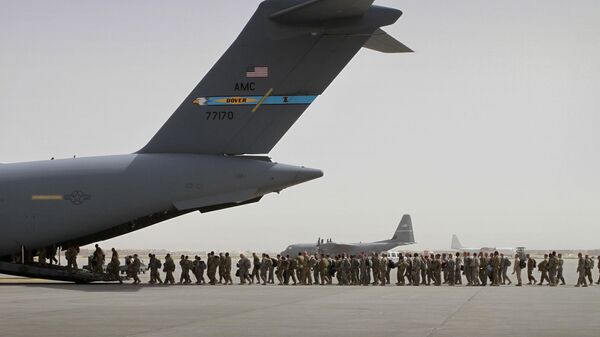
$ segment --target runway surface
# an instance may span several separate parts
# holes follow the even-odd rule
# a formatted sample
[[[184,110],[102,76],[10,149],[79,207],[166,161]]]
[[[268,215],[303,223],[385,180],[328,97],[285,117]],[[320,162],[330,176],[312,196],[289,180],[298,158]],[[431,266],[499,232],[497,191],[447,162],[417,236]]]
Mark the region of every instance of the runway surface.
[[[141,337],[180,336],[444,336],[598,336],[600,325],[597,315],[600,309],[600,287],[576,288],[572,286],[555,288],[533,286],[520,288],[510,287],[491,288],[487,287],[348,287],[332,286],[326,287],[232,286],[123,286],[108,284],[89,285],[45,284],[0,285],[0,325],[3,336],[137,336]]]
[[[78,285],[8,277],[0,280],[0,334],[7,337],[34,336],[57,337],[80,336],[126,336],[149,337],[190,336],[421,336],[596,336],[600,333],[600,321],[596,318],[600,309],[600,286],[573,288],[575,260],[565,262],[565,275],[570,285],[552,288],[547,286],[458,287],[338,286],[264,286],[260,285],[240,286],[166,286],[102,284]],[[148,274],[142,276],[142,280],[147,280]]]

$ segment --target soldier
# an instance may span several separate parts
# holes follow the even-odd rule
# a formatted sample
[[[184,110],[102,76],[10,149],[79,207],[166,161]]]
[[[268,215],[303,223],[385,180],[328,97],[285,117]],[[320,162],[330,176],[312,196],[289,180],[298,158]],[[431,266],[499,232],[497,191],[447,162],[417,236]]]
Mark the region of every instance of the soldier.
[[[340,274],[341,281],[341,285],[348,285],[349,283],[349,277],[351,265],[350,262],[347,257],[346,254],[343,254],[340,260],[340,264],[341,276]]]
[[[111,249],[112,253],[111,260],[108,266],[107,267],[107,271],[113,280],[118,280],[120,284],[123,284],[122,280],[120,276],[120,263],[119,256],[117,252],[114,248]]]
[[[371,260],[372,264],[373,280],[373,285],[379,285],[380,264],[379,254],[377,253],[373,253]]]
[[[455,271],[456,265],[452,254],[448,254],[447,266],[448,272],[448,285],[450,286],[454,286],[455,284]]]
[[[323,285],[326,283],[330,283],[329,274],[329,265],[328,256],[321,254],[321,257],[319,263],[319,267],[321,278],[321,285]]]
[[[155,254],[152,254],[153,260],[154,258],[154,263],[150,272],[154,274],[154,278],[159,284],[163,284],[163,282],[160,275],[160,268],[162,267],[162,263],[161,260],[156,257]]]
[[[298,260],[295,258],[291,258],[289,261],[288,273],[292,280],[294,286],[295,285],[296,285],[298,280],[296,278],[296,270],[298,266]]]
[[[153,271],[154,269],[154,260],[153,255],[154,254],[150,253],[148,255],[149,260],[148,261],[148,267],[150,270],[150,278],[148,282],[149,284],[153,284],[157,283],[157,280],[155,279],[155,275]],[[112,258],[111,261],[112,263]]]
[[[600,284],[600,254],[597,258],[598,260],[597,269],[598,267],[599,276],[598,280],[596,284]],[[559,253],[559,257],[561,256]],[[563,283],[564,285],[564,280]]]
[[[550,254],[547,266],[549,280],[550,286],[556,286],[557,284],[556,276],[558,263],[555,250]]]
[[[275,268],[276,268],[278,263],[278,259],[274,258],[270,258],[271,260],[271,265],[268,271],[268,283],[270,284],[274,284],[275,277],[274,274]]]
[[[496,250],[493,254],[492,261],[492,286],[499,286],[500,284],[501,261],[499,254]]]
[[[314,261],[313,268],[313,272],[314,284],[317,285],[322,284],[322,278],[325,277],[321,275],[322,270],[320,265],[321,263],[321,257],[315,253],[313,257]]]
[[[489,263],[488,259],[488,255],[489,254],[480,252],[479,255],[480,267],[479,272],[479,276],[482,286],[486,286],[487,284],[488,276],[487,278],[488,268],[488,263]]]
[[[593,257],[586,255],[585,258],[586,262],[585,267],[585,272],[586,276],[588,279],[589,285],[593,285],[594,284],[592,275],[592,271],[594,264]]]
[[[406,271],[407,265],[407,263],[405,259],[401,253],[399,256],[399,260],[397,266],[397,281],[396,285],[400,286],[404,286],[405,285],[405,281],[404,276]]]
[[[503,285],[507,283],[508,281],[508,285],[512,285],[512,281],[509,277],[507,273],[508,269],[511,265],[511,262],[508,256],[504,256],[504,254],[501,254],[501,258],[503,262],[502,265],[502,283]]]
[[[217,284],[217,280],[216,277],[217,273],[217,269],[220,265],[220,257],[213,252],[211,252],[212,268],[212,270],[209,269],[208,273],[210,274],[209,277],[211,280],[210,284],[215,285]]]
[[[134,281],[133,284],[139,284],[142,282],[141,281],[138,276],[139,272],[141,268],[141,262],[139,259],[137,254],[133,254],[133,260],[130,266],[131,266],[131,275]]]
[[[252,279],[249,274],[250,268],[251,268],[251,264],[250,259],[246,258],[244,254],[240,254],[240,259],[238,263],[239,272],[240,284],[240,285],[245,284],[248,279],[249,281],[248,285],[252,283]]]
[[[433,259],[432,257],[431,259],[429,255],[425,255],[424,263],[426,271],[426,281],[425,285],[430,286],[432,280],[435,284],[435,281],[433,275]]]
[[[225,263],[226,263],[224,254],[222,253],[223,252],[219,253],[219,262],[217,266],[218,268],[219,282],[217,283],[222,284],[223,282],[223,281],[225,278],[224,272],[225,268]]]
[[[526,255],[527,261],[527,265],[528,285],[533,285],[537,283],[537,281],[533,275],[533,271],[536,267],[537,264],[535,259],[528,254]]]
[[[462,267],[463,263],[463,261],[459,252],[456,252],[455,257],[456,255],[455,262],[455,275],[454,280],[455,284],[459,284],[462,285],[462,278],[461,274],[464,267]]]
[[[304,274],[305,262],[304,256],[302,252],[299,252],[297,258],[296,273],[297,281],[301,284],[305,284]]]
[[[310,257],[306,251],[305,251],[303,255],[304,263],[303,275],[304,277],[304,284],[307,285],[312,285],[312,273],[311,273],[314,262],[313,260],[311,263],[311,255]]]
[[[270,258],[269,258],[267,254],[263,253],[260,268],[260,276],[262,280],[262,284],[266,286],[268,279],[268,272],[271,266],[272,262]]]
[[[283,268],[283,284],[287,285],[290,284],[290,274],[291,276],[290,270],[292,263],[292,262],[289,255],[286,255],[285,257]]]
[[[566,285],[565,280],[563,276],[563,267],[564,261],[562,258],[562,254],[558,254],[557,273],[557,284],[559,280],[561,281],[561,285]]]
[[[407,280],[407,285],[412,285],[412,261],[412,255],[411,253],[407,253],[406,258],[407,266],[405,276]]]
[[[204,272],[207,267],[205,262],[202,260],[200,256],[196,256],[196,260],[195,262],[196,266],[195,276],[197,280],[196,284],[205,284]]]
[[[278,281],[278,285],[282,285],[284,280],[283,277],[283,272],[282,259],[285,259],[279,253],[277,256],[277,262],[275,272],[275,277],[276,277]]]
[[[471,285],[474,286],[479,286],[481,285],[479,277],[480,264],[480,260],[476,255],[474,252],[472,258],[470,258],[471,264],[470,262],[471,278]]]
[[[95,250],[94,252],[92,261],[94,262],[92,270],[97,273],[103,273],[103,268],[105,261],[105,255],[103,251],[99,246],[97,243],[95,246]]]
[[[548,277],[548,254],[544,254],[544,260],[538,264],[538,270],[541,274],[541,278],[539,283],[538,284],[538,285],[542,285],[545,280],[549,283],[550,283],[550,281]]]
[[[582,253],[578,253],[578,264],[577,271],[579,275],[578,274],[578,279],[577,283],[574,287],[587,287],[587,283],[585,275],[585,270],[586,260],[583,258]]]
[[[414,253],[413,257],[412,266],[412,282],[413,286],[419,286],[420,282],[420,278],[421,260],[418,253]]]
[[[463,262],[464,260],[463,269],[463,274],[464,274],[467,281],[467,286],[471,286],[473,285],[472,281],[471,262],[472,262],[471,257],[469,252],[463,252]]]
[[[260,269],[260,259],[256,253],[254,252],[252,253],[253,259],[253,267],[251,275],[251,284],[254,283],[254,278],[256,278],[257,282],[257,284],[260,284],[260,275],[259,277]]]
[[[384,253],[383,255],[382,253],[382,257],[380,260],[380,270],[379,268],[380,273],[379,277],[381,286],[385,286],[386,284],[386,275],[388,274],[389,264],[387,256],[388,255]]]
[[[223,268],[224,266],[223,274],[225,282],[225,285],[230,284],[228,285],[233,285],[233,282],[231,274],[232,264],[232,260],[230,255],[228,251],[225,254]]]
[[[516,286],[522,286],[521,269],[521,262],[519,256],[519,254],[515,254],[514,261],[513,271],[512,274],[515,275],[516,273],[517,282]]]
[[[78,268],[77,261],[77,257],[80,251],[79,247],[75,246],[70,246],[67,250],[65,254],[67,261],[67,267],[68,269],[77,270]]]
[[[360,257],[355,255],[354,254],[352,261],[352,265],[354,270],[353,273],[354,273],[353,277],[354,281],[353,285],[360,285],[362,284],[361,279],[361,264]]]
[[[443,279],[443,284],[446,284],[448,280],[447,260],[447,255],[446,253],[442,253],[441,258],[441,264]]]
[[[163,271],[167,274],[165,276],[165,280],[164,285],[171,284],[171,285],[175,284],[175,279],[173,275],[173,273],[175,270],[175,264],[170,254],[166,254],[165,258],[165,262],[163,267]]]
[[[189,270],[188,265],[186,261],[186,257],[185,255],[181,255],[180,262],[179,262],[181,269],[180,279],[179,284],[187,284],[191,283],[191,280],[189,274]]]

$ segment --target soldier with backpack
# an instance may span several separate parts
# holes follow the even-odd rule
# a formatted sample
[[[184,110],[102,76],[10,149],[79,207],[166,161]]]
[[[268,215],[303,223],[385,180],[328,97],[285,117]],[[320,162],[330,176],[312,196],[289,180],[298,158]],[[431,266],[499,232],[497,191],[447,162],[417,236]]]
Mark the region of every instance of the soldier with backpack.
[[[517,282],[516,286],[522,286],[522,281],[521,274],[522,268],[523,268],[527,265],[523,262],[525,261],[520,261],[519,254],[515,254],[515,256],[513,270],[512,275],[516,274]]]
[[[502,281],[503,286],[504,285],[508,282],[508,285],[511,285],[512,283],[507,273],[508,269],[511,265],[511,261],[508,256],[504,256],[504,254],[501,254]]]
[[[175,279],[173,274],[175,270],[175,264],[170,254],[166,254],[165,258],[165,262],[163,267],[163,271],[166,273],[165,280],[164,284],[171,284],[171,285],[175,284]]]
[[[528,285],[534,285],[538,282],[537,281],[533,275],[533,271],[537,266],[536,260],[528,254],[526,255],[527,263],[527,264]]]

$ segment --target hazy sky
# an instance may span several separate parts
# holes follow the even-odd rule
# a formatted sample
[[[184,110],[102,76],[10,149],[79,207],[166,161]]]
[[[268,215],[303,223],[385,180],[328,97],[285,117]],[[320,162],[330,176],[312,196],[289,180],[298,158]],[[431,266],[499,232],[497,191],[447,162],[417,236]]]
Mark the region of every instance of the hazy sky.
[[[571,2],[515,0],[493,1],[381,1],[375,3],[402,9],[405,15],[386,31],[415,50],[414,54],[388,55],[364,49],[282,139],[270,155],[275,161],[321,168],[325,177],[264,198],[261,203],[203,215],[195,213],[102,243],[108,247],[188,249],[282,249],[292,242],[314,242],[319,237],[332,237],[338,241],[370,241],[390,238],[403,213],[412,214],[418,248],[448,249],[453,232],[468,246],[524,246],[532,248],[600,248],[600,29],[600,2],[593,0]],[[253,0],[185,1],[0,1],[0,162],[12,162],[135,152],[147,142],[236,37],[259,3]]]

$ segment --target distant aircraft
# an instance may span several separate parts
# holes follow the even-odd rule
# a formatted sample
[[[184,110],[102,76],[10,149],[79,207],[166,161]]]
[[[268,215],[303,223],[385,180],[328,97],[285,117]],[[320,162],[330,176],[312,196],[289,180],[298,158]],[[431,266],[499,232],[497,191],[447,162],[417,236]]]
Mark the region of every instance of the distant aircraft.
[[[500,253],[509,253],[511,254],[517,251],[517,248],[510,248],[488,247],[484,247],[476,248],[464,247],[459,240],[456,234],[452,235],[451,250],[457,250],[465,252],[493,252],[497,251]],[[518,247],[521,248],[523,247]]]
[[[0,165],[0,261],[8,261],[19,255],[29,262],[42,248],[80,246],[126,234],[178,216],[197,211],[209,212],[258,202],[264,195],[321,177],[324,173],[317,169],[274,163],[266,156],[301,115],[329,85],[362,47],[384,52],[408,52],[412,51],[379,28],[397,22],[402,11],[372,5],[373,0],[338,1],[330,0],[267,0],[261,4],[239,36],[220,59],[181,104],[145,147],[132,154],[44,161]],[[370,96],[368,85],[356,83],[364,87],[364,97],[346,98],[360,105]],[[134,132],[137,126],[131,125],[130,132]],[[212,51],[204,45],[206,53]]]
[[[400,246],[409,245],[415,243],[412,223],[410,215],[407,214],[402,217],[401,221],[391,239],[368,243],[358,243],[342,244],[319,239],[317,243],[297,244],[293,244],[287,247],[281,254],[284,256],[289,255],[290,257],[299,255],[298,253],[306,252],[311,255],[316,254],[324,254],[332,256],[343,254],[353,255],[357,255],[361,253],[365,253],[369,254],[374,253],[386,252]]]

